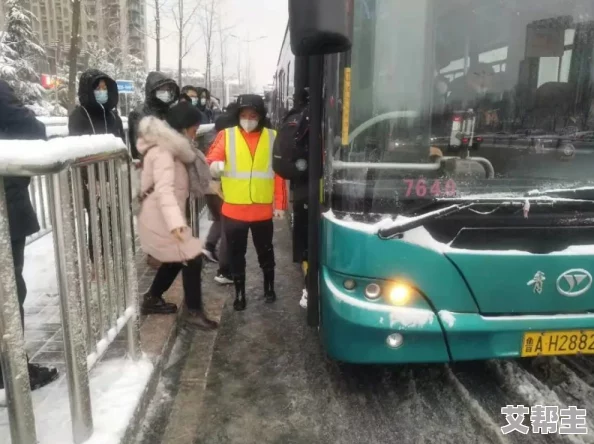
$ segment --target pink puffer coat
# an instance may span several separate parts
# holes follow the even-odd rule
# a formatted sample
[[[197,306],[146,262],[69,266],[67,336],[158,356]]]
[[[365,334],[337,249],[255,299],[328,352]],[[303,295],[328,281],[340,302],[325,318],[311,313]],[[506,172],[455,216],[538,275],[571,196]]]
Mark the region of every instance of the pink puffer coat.
[[[142,249],[145,253],[164,263],[189,261],[201,254],[201,244],[199,239],[192,237],[185,215],[186,202],[189,195],[189,178],[186,165],[194,162],[196,157],[189,140],[157,118],[150,116],[142,119],[138,127],[137,149],[143,157],[143,168],[141,176],[141,190],[145,192],[154,186],[154,191],[143,201],[138,220],[138,233]],[[175,228],[186,227],[182,243],[171,234]]]

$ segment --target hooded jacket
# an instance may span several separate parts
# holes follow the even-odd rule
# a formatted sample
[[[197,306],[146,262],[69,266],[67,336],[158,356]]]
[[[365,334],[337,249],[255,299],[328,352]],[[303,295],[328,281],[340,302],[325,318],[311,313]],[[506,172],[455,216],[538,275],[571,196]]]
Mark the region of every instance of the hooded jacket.
[[[117,112],[117,107],[119,99],[118,90],[116,82],[106,74],[101,71],[94,69],[89,69],[82,74],[79,81],[78,96],[80,105],[73,110],[68,121],[69,132],[70,136],[81,135],[110,134],[119,137],[125,142],[125,135],[121,118]],[[108,92],[108,100],[106,104],[102,106],[95,100],[94,91],[100,80],[104,80],[106,84]]]
[[[213,111],[211,107],[211,95],[209,90],[205,88],[196,88],[198,92],[199,101],[197,106],[200,111],[204,114],[204,118],[201,124],[210,124],[214,123],[214,116]],[[202,105],[200,101],[201,96],[204,91],[206,94],[206,105]]]
[[[142,118],[149,116],[154,116],[163,121],[172,103],[176,102],[180,96],[180,89],[176,82],[161,72],[150,72],[147,77],[145,88],[145,102],[130,113],[128,121],[129,130],[129,137],[131,154],[134,159],[141,159],[136,146],[138,125]],[[156,98],[155,94],[158,88],[168,84],[173,86],[174,95],[170,104],[167,104]]]
[[[0,139],[4,140],[19,139],[46,140],[46,132],[45,125],[36,118],[33,112],[23,105],[7,82],[0,80]],[[6,197],[11,240],[15,241],[24,239],[28,236],[37,232],[40,228],[35,212],[32,205],[28,188],[30,183],[30,177],[4,177],[4,185]]]
[[[184,230],[183,241],[179,241],[171,234],[175,228],[188,227],[188,223],[184,215],[190,188],[190,181],[187,169],[197,158],[189,140],[173,129],[165,122],[153,116],[142,118],[138,128],[139,137],[137,143],[138,151],[143,157],[143,168],[141,178],[141,191],[146,192],[152,188],[154,190],[144,199],[138,219],[137,228],[141,246],[144,252],[164,263],[181,262],[191,260],[201,253],[200,239],[192,237],[191,230]]]

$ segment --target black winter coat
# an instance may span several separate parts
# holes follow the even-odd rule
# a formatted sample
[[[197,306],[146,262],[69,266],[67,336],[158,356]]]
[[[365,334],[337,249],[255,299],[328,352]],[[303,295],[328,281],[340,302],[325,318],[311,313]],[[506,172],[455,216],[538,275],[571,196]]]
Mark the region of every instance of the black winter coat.
[[[128,121],[128,131],[131,154],[134,159],[141,159],[136,147],[138,124],[143,117],[150,116],[154,116],[162,120],[164,120],[171,105],[179,99],[180,95],[180,89],[174,80],[159,72],[150,72],[147,77],[145,88],[145,102],[130,113]],[[174,92],[174,96],[171,103],[167,104],[156,98],[156,90],[160,87],[168,84],[172,85]]]
[[[0,80],[0,139],[6,140],[23,139],[34,140],[47,140],[45,125],[37,120],[33,112],[24,106],[17,97],[11,87],[4,80]],[[40,229],[39,223],[31,202],[28,188],[30,183],[30,177],[4,177],[4,184],[6,197],[11,240],[21,240],[39,231]]]
[[[104,72],[94,69],[90,69],[81,74],[78,91],[79,105],[73,111],[69,117],[68,125],[70,136],[105,134],[111,134],[122,139],[125,143],[125,134],[121,118],[117,112],[117,106],[120,99],[116,82]],[[94,91],[100,80],[105,80],[108,92],[108,102],[102,106],[95,99]],[[90,198],[88,189],[86,185],[83,192],[85,208],[90,208]],[[83,169],[82,176],[84,184],[88,185],[87,169]],[[96,178],[100,171],[96,168]]]
[[[116,82],[106,74],[96,69],[89,69],[82,74],[79,83],[78,94],[80,105],[76,107],[70,115],[68,124],[70,136],[82,135],[109,134],[119,137],[125,142],[125,135],[121,118],[117,112],[117,107],[119,99],[118,90]],[[104,80],[108,89],[108,102],[103,106],[97,103],[94,94],[94,89],[100,80]]]

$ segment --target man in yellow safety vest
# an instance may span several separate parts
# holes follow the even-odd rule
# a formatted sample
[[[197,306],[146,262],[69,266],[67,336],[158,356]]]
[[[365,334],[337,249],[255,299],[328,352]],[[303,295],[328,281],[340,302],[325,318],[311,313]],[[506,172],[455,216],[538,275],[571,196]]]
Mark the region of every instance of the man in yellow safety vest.
[[[267,110],[261,96],[250,94],[238,96],[238,119],[239,125],[220,132],[211,147],[207,157],[213,177],[221,177],[221,182],[224,202],[221,211],[223,218],[222,223],[227,242],[230,268],[236,291],[234,306],[235,310],[240,311],[246,309],[245,278],[248,231],[251,231],[260,266],[264,275],[264,296],[267,303],[275,302],[274,278],[275,262],[272,240],[273,236],[273,217],[282,218],[287,207],[287,194],[285,181],[272,170],[272,153],[276,132],[265,127]]]

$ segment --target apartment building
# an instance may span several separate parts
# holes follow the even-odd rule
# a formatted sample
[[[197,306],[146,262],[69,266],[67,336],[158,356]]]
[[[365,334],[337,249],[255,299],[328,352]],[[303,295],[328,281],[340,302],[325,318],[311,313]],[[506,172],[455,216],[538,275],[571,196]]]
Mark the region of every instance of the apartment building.
[[[80,33],[83,53],[91,48],[95,47],[111,49],[116,48],[146,61],[146,6],[144,0],[81,0],[81,14]],[[32,26],[42,45],[46,48],[51,64],[62,61],[67,57],[70,44],[72,13],[72,0],[23,0],[23,6],[33,13],[33,21]]]

